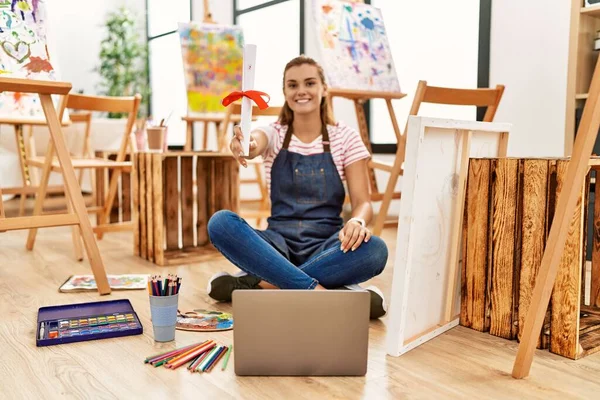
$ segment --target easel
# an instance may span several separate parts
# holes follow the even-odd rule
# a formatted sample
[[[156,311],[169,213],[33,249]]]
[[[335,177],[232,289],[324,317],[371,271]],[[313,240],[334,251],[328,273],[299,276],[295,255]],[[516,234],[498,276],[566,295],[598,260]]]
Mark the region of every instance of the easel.
[[[0,231],[38,228],[58,226],[77,226],[80,231],[89,259],[98,290],[101,295],[110,294],[111,291],[97,244],[95,240],[80,187],[77,180],[62,131],[60,121],[52,100],[52,95],[67,96],[72,87],[70,83],[49,81],[37,81],[25,79],[7,78],[0,78],[0,91],[31,93],[38,94],[47,122],[51,138],[46,158],[47,168],[52,162],[54,148],[63,171],[63,175],[69,207],[69,214],[38,215],[27,217],[6,218],[0,196]],[[37,192],[36,208],[45,196],[45,190],[41,185]]]
[[[192,151],[193,147],[193,126],[195,122],[201,122],[204,124],[203,137],[203,145],[202,149],[206,150],[208,146],[208,140],[209,124],[214,123],[217,134],[217,146],[220,141],[218,137],[220,130],[220,125],[224,118],[225,117],[217,115],[213,116],[209,115],[204,116],[201,115],[197,116],[185,116],[181,119],[186,122],[186,139],[184,147],[184,151]],[[217,23],[213,20],[209,5],[209,0],[203,0],[203,23],[210,24],[214,24]],[[239,117],[235,118],[234,122],[239,122]],[[221,150],[218,146],[217,151]]]
[[[584,107],[582,118],[577,132],[574,148],[566,173],[565,184],[558,197],[555,213],[536,280],[531,301],[525,321],[523,333],[511,375],[515,378],[520,379],[528,376],[537,342],[542,327],[560,263],[567,237],[570,221],[575,211],[580,187],[585,178],[593,148],[600,126],[600,60],[598,60],[592,78],[588,98]]]
[[[388,210],[392,199],[400,199],[400,193],[395,193],[394,189],[401,171],[405,155],[405,136],[400,131],[393,107],[392,102],[393,99],[401,99],[407,94],[390,92],[390,93],[370,91],[349,90],[347,89],[329,88],[328,93],[329,103],[333,108],[333,97],[342,97],[353,101],[354,105],[361,137],[368,150],[372,154],[368,128],[364,108],[364,104],[367,100],[376,99],[383,99],[385,100],[392,123],[397,142],[397,148],[393,165],[386,164],[372,160],[368,162],[370,182],[371,201],[381,201],[381,205],[372,231],[374,235],[379,235],[383,229]],[[375,174],[375,169],[380,169],[389,172],[390,175],[385,192],[381,193],[378,189]]]
[[[9,119],[1,120],[2,124],[14,126],[15,140],[23,186],[19,187],[4,188],[3,194],[15,194],[20,196],[19,216],[23,216],[25,209],[25,202],[28,196],[34,194],[38,190],[33,181],[32,172],[27,164],[27,159],[32,155],[34,147],[31,144],[33,140],[31,133],[34,126],[45,126],[48,124],[44,121]],[[50,193],[63,193],[63,186],[55,185],[57,186],[49,186],[47,192]],[[29,126],[31,130],[29,137],[25,140],[24,129],[25,126]],[[62,125],[67,125],[63,120]]]

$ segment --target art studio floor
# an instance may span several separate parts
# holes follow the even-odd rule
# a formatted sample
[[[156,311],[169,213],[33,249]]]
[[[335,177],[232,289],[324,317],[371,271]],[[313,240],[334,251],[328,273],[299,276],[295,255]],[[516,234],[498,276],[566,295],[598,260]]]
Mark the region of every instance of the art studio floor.
[[[58,287],[72,274],[90,274],[88,261],[76,262],[73,257],[69,228],[40,229],[34,252],[25,250],[26,231],[0,233],[0,355],[0,387],[4,398],[56,398],[135,399],[194,398],[295,399],[334,398],[338,399],[461,398],[593,399],[600,393],[600,352],[575,362],[539,349],[536,353],[530,378],[515,381],[510,375],[518,344],[459,326],[398,358],[387,356],[385,350],[387,317],[371,323],[368,374],[363,377],[236,377],[233,368],[234,351],[226,371],[215,369],[208,373],[190,373],[184,367],[173,371],[143,364],[144,357],[210,338],[231,345],[232,331],[217,333],[200,333],[177,331],[175,343],[158,344],[153,341],[147,291],[113,291],[112,295],[100,297],[95,293],[58,293]],[[35,327],[38,308],[43,306],[123,298],[130,300],[144,327],[144,335],[84,342],[41,348],[35,347]],[[175,273],[184,278],[179,309],[211,308],[230,312],[231,306],[213,302],[205,293],[207,281],[212,274],[221,270],[236,271],[225,259],[184,266],[161,268],[132,256],[132,235],[124,233],[106,234],[99,244],[108,274],[129,273]],[[386,272],[369,283],[379,286],[389,300],[397,229],[388,227],[382,235],[391,250]],[[10,200],[9,208],[16,204]]]

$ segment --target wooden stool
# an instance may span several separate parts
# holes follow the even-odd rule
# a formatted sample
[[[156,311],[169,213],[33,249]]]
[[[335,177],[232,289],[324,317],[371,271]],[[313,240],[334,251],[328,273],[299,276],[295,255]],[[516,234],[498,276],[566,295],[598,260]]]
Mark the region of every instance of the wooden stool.
[[[216,128],[217,135],[216,140],[217,144],[220,144],[219,133],[221,124],[224,120],[224,116],[210,116],[185,116],[181,119],[186,122],[186,141],[184,147],[184,151],[192,151],[193,139],[193,124],[196,122],[200,122],[204,123],[203,142],[202,150],[206,150],[208,146],[208,138],[209,124],[214,123]],[[234,122],[235,123],[240,122],[240,116],[238,115],[231,118],[230,122]]]

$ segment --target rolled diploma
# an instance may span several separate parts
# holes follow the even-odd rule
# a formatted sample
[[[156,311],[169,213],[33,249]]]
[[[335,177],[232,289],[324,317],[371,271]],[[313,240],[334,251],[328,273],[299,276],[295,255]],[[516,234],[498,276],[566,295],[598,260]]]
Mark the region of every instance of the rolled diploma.
[[[245,44],[243,51],[243,65],[242,88],[243,91],[252,90],[254,89],[255,65],[256,55],[256,45],[250,44]],[[243,135],[243,140],[242,147],[244,155],[249,156],[249,146],[252,112],[252,100],[246,97],[242,97],[241,112],[241,128]]]

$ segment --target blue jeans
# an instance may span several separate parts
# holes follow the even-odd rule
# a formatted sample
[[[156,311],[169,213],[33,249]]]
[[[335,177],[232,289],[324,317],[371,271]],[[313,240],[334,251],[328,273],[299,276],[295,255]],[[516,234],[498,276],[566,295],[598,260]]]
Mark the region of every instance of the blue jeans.
[[[326,246],[301,265],[297,266],[292,263],[243,219],[229,210],[220,210],[212,216],[208,224],[208,231],[211,242],[226,258],[243,271],[259,278],[281,289],[313,289],[319,284],[329,289],[364,282],[380,274],[384,269],[388,256],[387,246],[383,240],[373,235],[367,243],[363,243],[354,251],[349,251],[345,253],[340,250],[341,242],[337,239],[338,233],[325,242]]]

